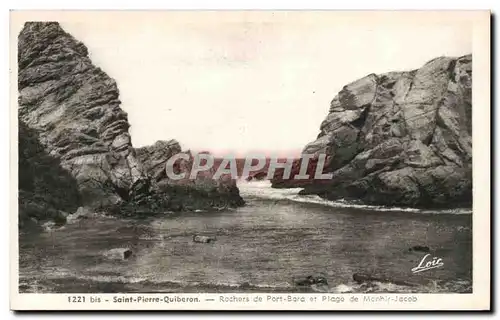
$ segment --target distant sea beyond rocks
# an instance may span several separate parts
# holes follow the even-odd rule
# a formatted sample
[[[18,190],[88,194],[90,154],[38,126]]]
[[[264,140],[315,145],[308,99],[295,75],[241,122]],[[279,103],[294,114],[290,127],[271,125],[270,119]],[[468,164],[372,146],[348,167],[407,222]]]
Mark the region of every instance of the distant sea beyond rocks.
[[[472,104],[471,99],[472,77],[472,55],[457,58],[443,57],[435,58],[416,70],[405,72],[391,72],[379,75],[371,74],[344,86],[331,103],[328,115],[320,126],[320,132],[316,140],[308,144],[303,150],[304,154],[327,154],[326,172],[334,173],[331,180],[284,180],[278,173],[272,181],[275,188],[304,187],[302,194],[316,194],[331,200],[342,198],[360,200],[368,204],[426,207],[449,207],[472,206]],[[298,159],[293,172],[301,166]]]
[[[122,110],[117,82],[90,61],[87,47],[62,29],[58,22],[27,22],[18,37],[19,143],[19,226],[50,221],[57,224],[64,224],[68,215],[81,207],[123,216],[135,216],[176,211],[218,210],[245,205],[234,180],[226,175],[214,180],[214,175],[223,160],[216,157],[213,167],[198,174],[195,180],[189,178],[196,156],[173,139],[159,141],[149,146],[138,148],[132,146],[127,113]],[[291,179],[284,179],[284,169],[277,169],[271,181],[274,188],[303,187],[301,194],[315,194],[327,199],[354,199],[370,204],[395,206],[432,207],[456,207],[470,206],[472,202],[472,155],[471,116],[472,56],[468,55],[459,58],[441,57],[431,60],[419,69],[406,72],[391,72],[379,75],[372,74],[346,85],[331,102],[329,113],[321,125],[318,138],[303,148],[303,154],[313,155],[306,172],[313,177],[320,157],[325,160],[322,172],[331,174],[331,179],[292,179],[299,173],[302,159],[293,162]],[[175,163],[175,171],[188,174],[182,179],[170,179],[165,169],[168,158],[182,154],[182,160]],[[265,180],[270,163],[267,157],[262,168],[251,172],[247,180]],[[236,162],[239,176],[246,160],[239,158]]]

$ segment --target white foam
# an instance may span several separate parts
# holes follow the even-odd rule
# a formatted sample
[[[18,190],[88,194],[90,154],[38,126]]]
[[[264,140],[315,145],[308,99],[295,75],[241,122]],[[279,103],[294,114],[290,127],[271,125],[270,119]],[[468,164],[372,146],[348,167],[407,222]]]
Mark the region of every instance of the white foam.
[[[353,288],[350,286],[344,284],[340,284],[332,289],[331,292],[336,293],[348,293],[353,292]]]

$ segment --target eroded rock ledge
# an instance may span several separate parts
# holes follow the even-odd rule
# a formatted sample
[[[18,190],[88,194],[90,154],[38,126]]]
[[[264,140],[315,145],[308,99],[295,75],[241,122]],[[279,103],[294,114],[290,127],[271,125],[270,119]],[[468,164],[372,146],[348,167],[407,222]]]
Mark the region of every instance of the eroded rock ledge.
[[[333,172],[333,179],[326,181],[294,181],[274,180],[274,187],[303,186],[303,194],[316,194],[329,199],[354,199],[373,204],[427,207],[447,207],[470,206],[472,202],[472,147],[471,114],[472,56],[468,55],[457,58],[441,57],[431,60],[419,69],[408,72],[391,72],[379,75],[371,74],[345,86],[332,101],[328,115],[321,125],[318,137],[304,148],[303,153],[312,154],[327,154],[328,160],[326,172]]]
[[[170,155],[181,151],[177,142],[173,148],[160,142],[149,148],[141,148],[136,150],[132,147],[127,114],[120,107],[119,91],[116,82],[90,60],[86,46],[64,31],[57,22],[27,22],[18,37],[18,63],[19,119],[30,131],[35,133],[46,154],[54,159],[76,182],[79,194],[79,205],[95,207],[129,204],[135,206],[140,199],[148,208],[147,200],[170,205],[174,202],[178,208],[186,208],[190,199],[197,198],[196,194],[203,190],[196,181],[186,187],[174,188],[177,183],[170,183],[165,176],[160,179],[163,184],[171,188],[160,187],[157,171]],[[207,188],[213,199],[221,199],[222,204],[218,203],[213,205],[233,206],[243,203],[233,182],[227,185],[220,181],[210,181]],[[212,206],[210,200],[202,203],[196,202],[196,206]],[[19,134],[23,135],[28,130],[20,130]],[[34,157],[25,161],[37,161]],[[47,192],[51,192],[49,183]]]

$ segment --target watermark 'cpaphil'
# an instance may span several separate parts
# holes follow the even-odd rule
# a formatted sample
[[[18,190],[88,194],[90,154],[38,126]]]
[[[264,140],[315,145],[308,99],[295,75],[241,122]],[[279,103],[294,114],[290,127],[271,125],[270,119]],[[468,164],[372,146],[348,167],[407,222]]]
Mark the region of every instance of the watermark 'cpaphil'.
[[[332,179],[333,173],[323,173],[326,161],[326,154],[321,154],[317,155],[311,154],[302,154],[300,159],[271,157],[267,159],[264,155],[258,154],[245,156],[243,168],[240,176],[239,174],[237,158],[232,155],[229,155],[217,160],[221,161],[216,165],[216,159],[213,155],[206,153],[198,153],[193,156],[183,153],[178,153],[171,157],[166,163],[166,173],[169,178],[173,180],[190,179],[196,179],[199,173],[210,171],[216,166],[215,172],[211,177],[216,180],[220,179],[223,176],[229,176],[233,179],[243,178],[247,177],[256,172],[263,172],[260,170],[267,170],[266,179],[272,179],[275,175],[278,169],[283,169],[280,173],[280,178],[284,180],[292,179],[297,180],[306,180],[311,178],[309,173],[311,160],[315,160],[314,180],[321,180]],[[175,170],[182,161],[191,166],[190,170]],[[295,163],[301,163],[298,172],[292,176],[292,170]]]

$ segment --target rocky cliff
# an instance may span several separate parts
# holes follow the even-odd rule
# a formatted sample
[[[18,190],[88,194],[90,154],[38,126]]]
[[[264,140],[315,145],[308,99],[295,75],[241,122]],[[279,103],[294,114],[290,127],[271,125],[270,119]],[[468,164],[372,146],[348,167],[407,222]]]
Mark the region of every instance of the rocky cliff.
[[[19,192],[18,196],[19,202],[19,226],[22,227],[52,221],[58,223],[65,223],[67,212],[74,212],[80,204],[80,197],[78,187],[75,179],[67,170],[63,169],[58,159],[48,154],[38,138],[38,134],[35,130],[28,128],[23,122],[19,122],[19,129],[18,152],[18,184]]]
[[[59,158],[63,167],[67,168],[78,182],[83,201],[90,204],[105,201],[115,202],[127,196],[128,188],[141,176],[137,162],[132,152],[127,115],[120,107],[119,92],[115,81],[100,69],[92,64],[86,47],[67,33],[56,22],[32,22],[26,23],[18,38],[18,66],[19,116],[29,127],[37,130],[40,135],[40,140],[49,154]]]
[[[239,195],[239,191],[236,185],[236,181],[227,175],[223,175],[220,179],[212,179],[216,171],[215,165],[209,170],[197,173],[197,179],[190,179],[191,170],[193,166],[194,156],[190,151],[183,152],[179,144],[176,140],[171,140],[167,141],[158,141],[153,145],[140,148],[134,149],[137,158],[142,165],[143,171],[148,178],[150,185],[149,187],[153,195],[162,194],[163,201],[169,202],[167,206],[179,210],[185,209],[192,210],[204,208],[216,208],[235,207],[243,205],[244,201]],[[184,153],[188,160],[181,159],[176,161],[173,169],[176,174],[185,174],[185,178],[178,180],[169,179],[165,170],[167,161],[174,155]],[[141,202],[151,202],[151,197],[144,193],[134,198]]]
[[[468,55],[458,58],[440,57],[430,61],[419,69],[407,72],[391,72],[378,75],[372,74],[346,85],[331,102],[329,113],[321,125],[317,139],[304,147],[303,154],[327,154],[327,171],[333,173],[333,179],[325,181],[302,181],[303,194],[317,194],[329,199],[345,198],[362,200],[367,203],[389,205],[401,205],[427,207],[447,207],[472,205],[472,172],[471,103],[472,57]],[[285,187],[291,183],[276,180],[275,186]]]
[[[158,162],[160,158],[169,156],[170,151],[160,150],[164,145],[155,145],[153,154],[140,152],[140,162],[136,154],[136,150],[132,147],[127,114],[120,107],[119,91],[116,82],[98,67],[93,65],[85,45],[64,31],[57,22],[27,22],[18,37],[18,63],[19,119],[30,129],[35,131],[41,144],[47,154],[55,158],[77,183],[81,204],[89,206],[106,206],[119,203],[132,203],[138,198],[144,199],[150,196],[151,188],[156,183],[151,183],[150,164]],[[155,194],[156,199],[177,197],[166,193],[161,195]],[[160,162],[165,162],[167,158],[163,158]],[[150,155],[155,159],[147,159]]]

